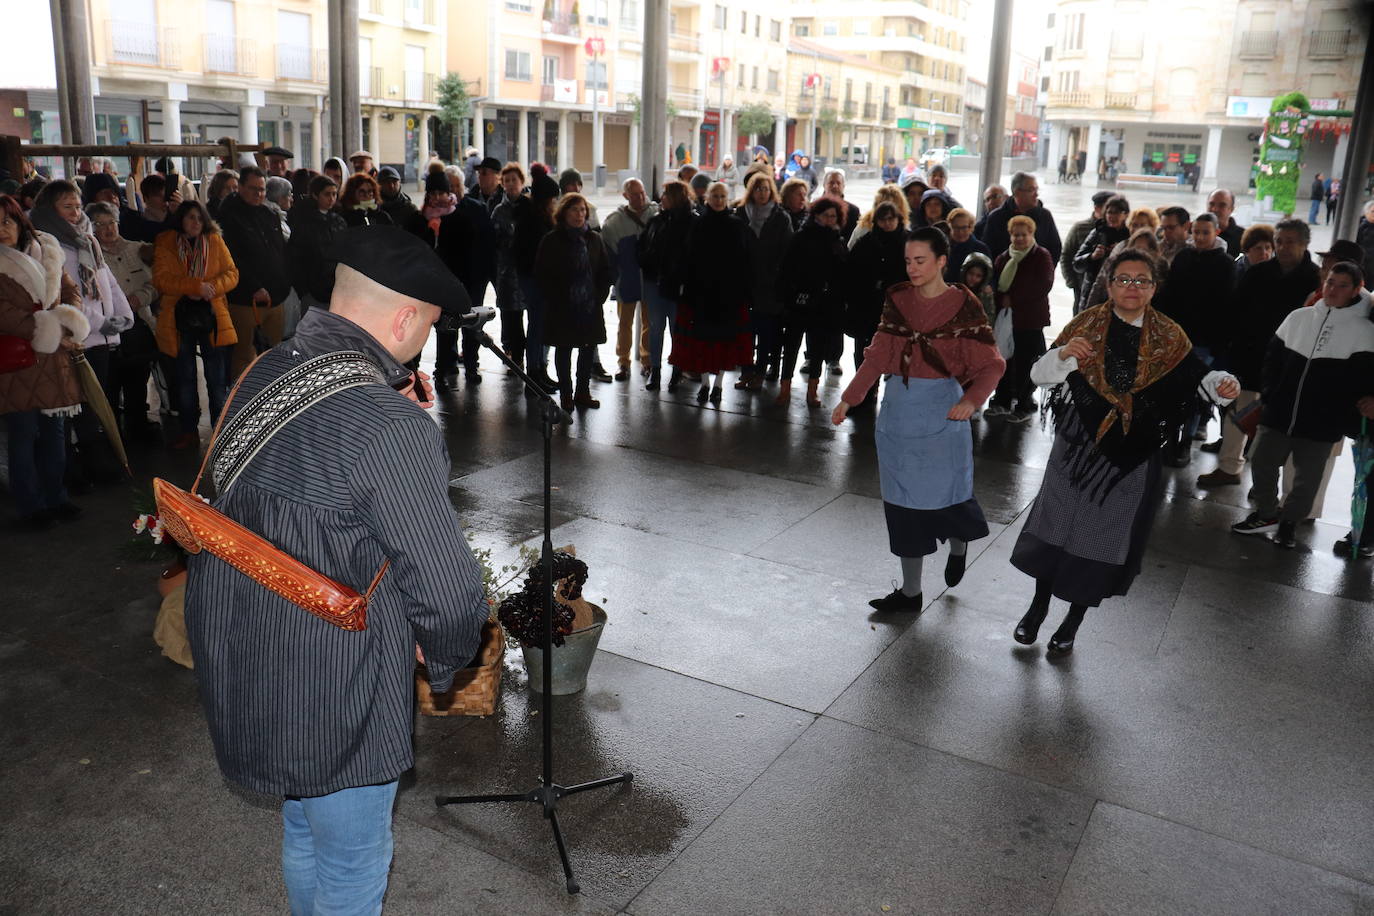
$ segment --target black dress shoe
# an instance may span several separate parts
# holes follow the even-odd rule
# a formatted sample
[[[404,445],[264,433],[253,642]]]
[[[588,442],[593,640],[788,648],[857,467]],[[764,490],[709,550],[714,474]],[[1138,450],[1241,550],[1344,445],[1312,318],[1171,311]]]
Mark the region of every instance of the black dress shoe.
[[[679,385],[682,379],[682,373],[680,369],[674,367],[671,371],[669,380],[667,386],[667,391],[671,393],[675,391]]]
[[[590,373],[591,378],[599,382],[611,382],[614,378],[600,366],[595,366]]]
[[[716,385],[711,391],[709,399],[713,405],[718,406],[722,403],[722,388]]]
[[[1051,657],[1061,657],[1071,653],[1073,649],[1077,630],[1082,621],[1085,608],[1081,609],[1072,605],[1070,611],[1047,644],[1047,655]]]
[[[923,597],[921,592],[914,596],[908,596],[897,587],[892,593],[881,598],[873,599],[868,602],[871,607],[880,612],[888,613],[893,612],[912,612],[919,613],[923,608]]]
[[[1015,641],[1024,645],[1033,645],[1038,636],[1038,631],[1048,612],[1048,603],[1043,607],[1038,607],[1033,604],[1016,626],[1013,635]]]
[[[773,365],[768,368],[765,378],[769,382],[777,382],[780,375],[780,371],[777,365]]]
[[[444,372],[436,372],[432,378],[433,386],[436,391],[449,391],[451,387],[451,383],[448,374]]]
[[[1222,440],[1219,438],[1211,442],[1207,442],[1199,446],[1200,451],[1212,454],[1216,454],[1220,452],[1222,444]]]
[[[622,366],[617,372],[614,377],[614,381],[621,382],[629,380],[630,376],[630,369],[626,366]]]
[[[659,370],[655,369],[650,372],[645,386],[645,390],[650,391],[658,391],[660,387],[660,382],[661,378]]]
[[[951,552],[947,560],[944,575],[945,582],[948,587],[953,587],[959,584],[964,575],[966,567],[967,551],[957,555]]]
[[[699,389],[696,396],[696,399],[699,404],[706,404],[710,396],[711,390],[709,384],[703,384]]]
[[[466,384],[469,386],[475,386],[481,384],[482,378],[479,372],[475,370],[470,370],[465,373]]]

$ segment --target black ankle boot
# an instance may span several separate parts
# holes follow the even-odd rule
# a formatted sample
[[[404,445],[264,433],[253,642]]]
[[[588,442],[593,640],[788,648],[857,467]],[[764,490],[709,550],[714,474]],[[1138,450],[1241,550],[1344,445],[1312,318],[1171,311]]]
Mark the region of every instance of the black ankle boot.
[[[1061,656],[1069,654],[1073,649],[1076,633],[1082,621],[1087,608],[1080,605],[1072,605],[1064,620],[1049,641],[1047,646],[1048,654],[1052,656]]]
[[[1013,637],[1016,642],[1025,645],[1032,645],[1036,641],[1039,629],[1048,614],[1049,604],[1047,599],[1043,602],[1033,601],[1030,608],[1018,623],[1014,631]]]
[[[648,391],[658,391],[660,387],[661,376],[660,369],[655,368],[650,371],[645,388]]]
[[[947,587],[953,587],[959,584],[965,573],[967,554],[967,548],[964,553],[958,554],[950,553],[945,569],[944,576]]]

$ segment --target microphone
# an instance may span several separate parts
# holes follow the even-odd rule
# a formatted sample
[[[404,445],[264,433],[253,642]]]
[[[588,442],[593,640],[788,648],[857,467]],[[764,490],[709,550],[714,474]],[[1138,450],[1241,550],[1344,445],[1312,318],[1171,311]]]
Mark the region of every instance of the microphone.
[[[467,313],[458,317],[456,321],[459,328],[476,328],[495,318],[497,314],[496,308],[488,306],[477,306]]]

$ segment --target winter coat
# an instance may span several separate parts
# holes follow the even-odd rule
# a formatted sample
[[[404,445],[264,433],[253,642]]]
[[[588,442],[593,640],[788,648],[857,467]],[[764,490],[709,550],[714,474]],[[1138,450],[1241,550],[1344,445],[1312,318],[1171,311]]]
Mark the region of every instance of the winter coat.
[[[1010,287],[1006,292],[997,291],[997,281],[1010,256],[1005,252],[998,256],[994,264],[994,297],[999,309],[1012,308],[1013,330],[1040,330],[1050,324],[1049,292],[1053,285],[1055,260],[1045,248],[1037,244],[1021,261]]]
[[[808,182],[810,191],[814,192],[818,185],[818,178],[812,164],[804,167],[799,165],[790,177],[800,179]]]
[[[398,191],[397,195],[390,199],[382,198],[378,201],[379,207],[391,220],[394,225],[404,227],[412,215],[416,213],[418,209],[409,196],[403,191]]]
[[[1230,338],[1227,309],[1236,279],[1235,265],[1229,254],[1219,246],[1202,252],[1190,246],[1180,251],[1171,263],[1166,282],[1153,301],[1154,306],[1179,324],[1195,346],[1220,349]]]
[[[1356,231],[1356,241],[1364,253],[1362,267],[1367,287],[1374,284],[1374,223],[1362,218]]]
[[[349,208],[339,208],[338,212],[342,217],[347,227],[351,228],[365,226],[390,226],[395,225],[388,214],[380,207],[371,209],[353,207]]]
[[[991,261],[993,256],[988,247],[975,237],[971,236],[967,241],[960,243],[952,243],[947,261],[944,277],[947,283],[962,283],[962,270],[964,262],[970,254],[976,253],[983,254]]]
[[[1113,229],[1104,219],[1097,221],[1078,249],[1073,261],[1074,267],[1079,276],[1078,287],[1084,289],[1091,289],[1099,272],[1106,263],[1114,246],[1129,239],[1130,231],[1124,223],[1121,227]],[[1107,251],[1101,259],[1094,259],[1092,255],[1098,245],[1104,247]]]
[[[738,167],[733,163],[729,166],[722,165],[716,169],[715,180],[726,185],[729,196],[733,200],[740,182],[740,172]]]
[[[504,189],[498,185],[490,196],[486,196],[481,193],[480,186],[470,186],[465,196],[482,205],[486,210],[489,217],[493,216],[496,210],[507,200]]]
[[[1078,271],[1074,265],[1075,259],[1086,238],[1096,225],[1097,220],[1090,217],[1074,223],[1064,240],[1061,255],[1058,260],[1061,273],[1067,285],[1072,289],[1080,289],[1080,279]]]
[[[782,312],[782,303],[777,297],[776,280],[793,232],[790,220],[779,205],[775,204],[757,236],[749,226],[748,214],[743,206],[736,210],[736,216],[744,223],[750,243],[749,248],[750,281],[749,292],[752,311],[759,315],[776,316]]]
[[[118,346],[121,341],[120,333],[106,334],[101,329],[110,318],[121,323],[125,329],[132,326],[134,317],[125,295],[106,262],[94,275],[93,280],[97,295],[80,296],[78,303],[90,327],[90,331],[82,343],[85,348],[104,346]],[[65,273],[72,278],[79,276],[79,261],[76,249],[61,245],[65,261]],[[92,238],[92,244],[99,248],[98,244]]]
[[[290,292],[291,276],[286,256],[286,245],[278,218],[268,207],[250,205],[237,195],[224,199],[217,218],[222,232],[222,237],[238,273],[238,284],[228,291],[227,302],[245,306],[253,304],[253,294],[259,289],[265,289],[273,306],[281,304]]]
[[[64,273],[62,248],[54,236],[40,232],[36,235],[38,243],[31,255],[7,246],[0,246],[0,334],[19,337],[29,342],[35,356],[35,365],[14,372],[0,373],[0,414],[37,410],[72,412],[82,401],[81,389],[67,352],[59,347],[64,336],[83,341],[90,332],[89,323],[78,306],[79,296],[75,283]]]
[[[496,250],[496,271],[493,283],[496,293],[497,307],[503,310],[525,308],[518,281],[514,254],[516,207],[516,201],[506,200],[492,213],[492,220]]]
[[[1240,253],[1241,249],[1241,243],[1244,231],[1244,227],[1237,224],[1234,218],[1229,218],[1227,227],[1219,231],[1219,235],[1226,243],[1228,251],[1234,254]]]
[[[237,336],[227,307],[226,294],[239,283],[239,273],[221,234],[206,234],[208,247],[204,277],[189,277],[178,253],[178,231],[168,231],[159,236],[155,244],[153,271],[154,283],[161,294],[156,334],[159,350],[170,357],[177,357],[180,339],[176,323],[176,304],[181,297],[198,294],[201,283],[209,283],[216,290],[211,305],[216,321],[216,331],[211,336],[212,346],[225,346],[237,343]]]
[[[580,243],[568,228],[558,228],[547,233],[539,243],[535,261],[535,276],[545,302],[544,344],[556,347],[591,347],[607,342],[603,307],[614,279],[613,258],[600,233],[587,229],[579,235],[586,246],[591,273],[589,301],[577,302],[573,300],[573,289],[579,278],[575,276],[576,246]]]
[[[1038,203],[1024,214],[1017,209],[1014,198],[1009,196],[1001,207],[987,214],[982,234],[975,233],[994,254],[1000,257],[1010,246],[1010,238],[1007,226],[1011,218],[1017,215],[1027,215],[1036,223],[1036,243],[1047,250],[1053,263],[1058,263],[1063,250],[1061,241],[1052,213]]]
[[[709,209],[693,222],[687,235],[684,258],[687,269],[684,286],[684,299],[691,304],[696,316],[707,323],[732,322],[739,306],[749,302],[753,275],[750,263],[750,232],[746,224],[728,210],[716,211]]]
[[[1344,436],[1358,436],[1360,429],[1360,416],[1355,405],[1359,398],[1374,394],[1374,323],[1370,319],[1370,297],[1361,291],[1358,300],[1345,308],[1333,309],[1321,301],[1310,307],[1296,309],[1285,318],[1267,347],[1263,370],[1261,423],[1295,437],[1324,442],[1335,442]]]
[[[804,208],[798,211],[792,211],[784,210],[792,226],[793,232],[799,231],[807,220],[809,211]]]
[[[658,209],[657,203],[650,201],[644,210],[637,214],[631,211],[628,204],[620,206],[607,217],[602,232],[602,237],[615,260],[617,277],[616,296],[620,302],[638,303],[643,298],[641,276],[637,255],[637,241]]]
[[[777,278],[777,290],[784,309],[784,321],[793,321],[837,329],[843,325],[846,288],[845,268],[848,252],[837,230],[808,221],[791,239]]]
[[[687,259],[687,238],[695,222],[698,218],[690,207],[678,207],[668,210],[661,210],[649,222],[645,231],[637,240],[637,254],[643,280],[657,284],[659,294],[666,299],[677,301],[682,299],[687,278],[693,267]]]
[[[862,215],[858,206],[848,201],[842,201],[844,215],[839,226],[841,236],[847,247]]]
[[[888,288],[907,279],[904,257],[906,234],[901,229],[885,232],[875,227],[858,241],[849,253],[845,272],[849,281],[846,287],[845,333],[854,338],[868,338],[874,334],[880,319],[885,295]]]
[[[155,323],[153,311],[158,304],[159,296],[152,278],[151,268],[143,260],[142,253],[146,246],[140,242],[119,238],[111,249],[102,249],[106,263],[132,310],[136,311],[150,326]],[[138,306],[134,305],[133,298],[138,299]]]
[[[292,235],[287,245],[292,285],[302,300],[307,295],[320,304],[327,305],[331,297],[336,263],[329,255],[335,236],[347,227],[341,215],[335,211],[321,211],[313,198],[305,197],[295,203],[287,215]]]
[[[1320,283],[1318,267],[1307,256],[1303,261],[1285,275],[1277,257],[1250,267],[1237,283],[1228,311],[1228,325],[1231,338],[1229,353],[1229,369],[1239,379],[1243,390],[1260,391],[1263,378],[1263,366],[1270,341],[1288,314],[1301,306]]]
[[[546,220],[543,208],[544,204],[529,197],[523,197],[515,203],[513,249],[515,268],[519,276],[530,277],[534,274],[537,251],[544,236],[552,229],[552,225]]]
[[[480,297],[486,283],[494,277],[496,265],[496,233],[490,217],[484,205],[474,198],[465,196],[458,203],[453,212],[441,218],[439,234],[435,248],[436,252],[469,292],[474,306],[481,305]]]

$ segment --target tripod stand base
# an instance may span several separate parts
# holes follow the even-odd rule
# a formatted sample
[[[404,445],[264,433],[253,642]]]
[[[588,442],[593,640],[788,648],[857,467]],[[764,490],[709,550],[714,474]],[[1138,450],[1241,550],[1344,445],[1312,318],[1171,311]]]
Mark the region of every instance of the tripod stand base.
[[[563,835],[557,816],[557,800],[570,795],[623,783],[632,783],[633,773],[627,773],[565,787],[558,784],[542,784],[524,793],[495,794],[464,796],[435,796],[435,804],[440,807],[456,804],[522,802],[539,804],[543,807],[544,817],[549,821],[564,873],[568,894],[580,893],[580,886],[574,876]]]

